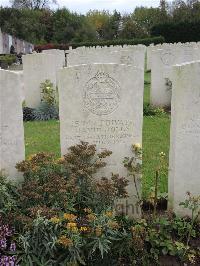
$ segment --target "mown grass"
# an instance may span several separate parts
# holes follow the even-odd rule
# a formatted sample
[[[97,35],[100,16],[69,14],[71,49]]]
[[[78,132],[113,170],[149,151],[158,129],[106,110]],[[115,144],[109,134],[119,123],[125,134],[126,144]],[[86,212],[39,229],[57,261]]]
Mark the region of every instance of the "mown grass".
[[[60,123],[57,121],[52,121],[43,121],[39,122],[37,121],[29,122],[25,122],[24,125],[25,133],[25,137],[26,157],[30,155],[40,152],[46,152],[55,153],[56,157],[60,157],[60,140],[59,131]]]
[[[143,182],[143,195],[145,198],[149,194],[150,188],[154,185],[155,171],[158,164],[159,153],[163,151],[166,155],[165,161],[168,166],[169,141],[169,137],[170,119],[169,115],[161,115],[163,116],[144,117],[143,132]],[[42,151],[47,152],[51,152],[55,153],[56,157],[60,157],[60,147],[59,126],[60,126],[58,121],[50,121],[46,122],[25,122],[25,127],[26,156],[37,153]],[[150,73],[145,73],[144,103],[148,103],[150,94]],[[161,192],[167,192],[167,172],[166,170],[160,178],[160,188]]]

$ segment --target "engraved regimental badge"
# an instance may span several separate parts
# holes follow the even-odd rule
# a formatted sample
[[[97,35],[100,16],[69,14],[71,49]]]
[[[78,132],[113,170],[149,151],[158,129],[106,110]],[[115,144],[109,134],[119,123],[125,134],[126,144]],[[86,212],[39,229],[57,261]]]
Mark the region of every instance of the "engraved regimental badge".
[[[161,58],[162,63],[167,66],[173,65],[175,57],[174,54],[169,51],[162,53]]]
[[[84,89],[84,93],[83,98],[85,107],[92,113],[100,116],[101,115],[106,115],[111,113],[115,110],[116,110],[119,104],[120,100],[120,87],[117,81],[110,77],[108,73],[102,72],[98,72],[95,76],[86,83]]]

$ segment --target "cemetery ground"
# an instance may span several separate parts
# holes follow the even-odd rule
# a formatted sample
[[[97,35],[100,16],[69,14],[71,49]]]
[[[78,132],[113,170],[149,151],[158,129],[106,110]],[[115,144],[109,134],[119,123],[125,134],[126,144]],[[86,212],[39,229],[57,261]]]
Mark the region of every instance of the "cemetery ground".
[[[154,186],[155,172],[159,164],[159,153],[163,152],[166,155],[165,160],[166,166],[164,171],[160,177],[160,184],[159,186],[161,194],[167,192],[167,172],[169,148],[170,130],[170,115],[165,113],[151,116],[152,115],[144,116],[143,127],[143,181],[142,179],[143,187],[143,197],[146,199],[150,193],[153,186]],[[44,152],[49,152],[54,153],[56,157],[60,157],[60,132],[59,134],[60,126],[59,121],[55,121],[45,121],[40,122],[36,121],[30,122],[25,122],[25,133],[26,157],[33,154],[43,151]],[[150,73],[146,71],[145,75],[144,98],[144,104],[149,103],[150,91]]]

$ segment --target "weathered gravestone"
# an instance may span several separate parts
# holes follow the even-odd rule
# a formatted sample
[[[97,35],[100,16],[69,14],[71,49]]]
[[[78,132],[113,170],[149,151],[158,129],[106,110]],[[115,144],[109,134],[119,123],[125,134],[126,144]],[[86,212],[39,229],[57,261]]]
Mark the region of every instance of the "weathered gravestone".
[[[169,187],[169,197],[170,207],[172,207],[176,213],[183,215],[188,213],[178,204],[186,199],[186,192],[189,192],[195,196],[200,196],[200,61],[186,64],[174,66],[173,69],[173,81],[172,104],[172,113],[170,146]]]
[[[57,68],[55,55],[42,53],[39,54],[35,53],[36,54],[32,54],[23,56],[23,71],[24,79],[25,97],[26,105],[29,107],[33,108],[37,108],[39,105],[41,101],[41,87],[40,89],[41,83],[45,83],[45,80],[49,80],[54,84],[52,85],[56,86],[56,74]]]
[[[122,163],[125,156],[132,156],[131,147],[133,143],[142,143],[143,100],[143,95],[144,77],[143,70],[126,65],[108,64],[94,64],[92,65],[84,65],[65,68],[59,72],[59,85],[61,133],[61,150],[62,154],[66,154],[68,148],[72,145],[77,144],[82,140],[97,145],[97,150],[106,149],[110,149],[113,153],[109,159],[107,167],[101,171],[101,176],[111,176],[111,172],[127,177],[127,172]],[[128,189],[129,196],[128,201],[124,200],[122,204],[118,206],[120,210],[132,216],[136,217],[140,215],[140,211],[137,204],[138,200],[136,194],[133,178],[130,178],[130,183]]]
[[[144,46],[127,46],[126,48],[118,47],[113,47],[95,48],[91,48],[87,50],[85,49],[79,50],[81,49],[76,49],[72,52],[67,55],[67,65],[70,66],[85,64],[101,63],[102,64],[109,63],[122,64],[126,64],[136,66],[134,67],[144,68],[145,57],[146,47]]]
[[[12,179],[17,181],[18,175],[17,171],[15,168],[15,164],[25,159],[24,136],[23,119],[20,87],[21,85],[20,75],[21,74],[3,70],[0,70],[0,133],[0,170],[7,176]]]
[[[155,49],[157,48],[153,45],[155,44],[151,44],[151,45],[147,47],[146,57],[147,59],[146,67],[147,71],[150,71],[151,69],[151,54],[154,49]]]
[[[56,66],[57,69],[62,68],[64,67],[66,63],[65,62],[65,54],[64,50],[54,49],[50,49],[46,50],[43,50],[43,53],[47,54],[51,54],[55,55],[55,62],[53,62],[57,65]]]
[[[176,58],[174,52],[170,50],[156,49],[158,50],[153,50],[151,56],[151,83],[150,96],[150,100],[151,104],[155,106],[159,106],[163,107],[172,105],[171,104],[171,99],[172,87],[171,74],[172,66],[175,62]]]
[[[168,45],[164,44],[162,45],[162,49],[157,49],[152,51],[151,56],[151,69],[152,67],[151,74],[152,79],[151,86],[151,93],[150,100],[152,105],[156,106],[160,106],[162,107],[171,105],[171,99],[172,79],[171,81],[172,66],[176,64],[181,64],[198,60],[200,60],[200,55],[199,51],[198,46],[191,43],[186,44],[172,44]]]

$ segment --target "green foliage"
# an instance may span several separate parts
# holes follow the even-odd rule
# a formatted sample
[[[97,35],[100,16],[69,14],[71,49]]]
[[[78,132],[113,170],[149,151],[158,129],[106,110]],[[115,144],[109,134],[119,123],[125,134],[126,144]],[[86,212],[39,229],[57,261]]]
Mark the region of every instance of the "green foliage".
[[[92,177],[98,172],[98,170],[106,165],[103,159],[111,154],[110,152],[105,150],[98,154],[96,152],[96,147],[83,142],[79,145],[70,147],[69,152],[62,158],[55,160],[53,155],[49,154],[41,153],[34,155],[17,165],[17,169],[24,174],[24,180],[19,191],[19,203],[21,215],[17,219],[23,222],[29,221],[37,215],[38,211],[47,217],[56,214],[61,211],[73,210],[78,212],[83,210],[85,208],[90,208],[98,212],[113,205],[116,199],[127,197],[126,188],[129,182],[124,178],[120,178],[117,174],[113,174],[110,181],[108,178],[104,177],[97,180]]]
[[[144,27],[135,20],[132,15],[128,15],[124,17],[123,18],[123,26],[122,28],[119,32],[119,38],[122,39],[131,39],[136,38],[140,39],[143,38],[147,38],[149,35],[145,27]]]
[[[45,82],[41,83],[40,87],[42,96],[41,101],[46,103],[50,105],[52,105],[56,104],[56,89],[54,87],[53,83],[49,80],[45,80]]]
[[[160,257],[167,255],[173,256],[186,263],[194,263],[200,257],[198,246],[192,243],[200,238],[198,221],[200,202],[199,197],[195,197],[188,193],[187,199],[181,204],[187,211],[191,212],[192,219],[176,217],[170,214],[160,215],[143,214],[146,219],[133,220],[116,212],[114,208],[114,201],[127,196],[126,187],[128,183],[126,179],[113,174],[111,180],[104,178],[95,179],[94,177],[102,167],[106,166],[105,159],[112,153],[106,150],[98,154],[95,146],[81,141],[79,145],[70,147],[69,152],[60,159],[56,159],[53,155],[42,153],[34,155],[17,165],[17,169],[23,173],[24,180],[18,189],[17,195],[9,190],[12,199],[15,194],[15,208],[7,208],[7,201],[1,201],[3,208],[7,210],[6,215],[7,219],[12,213],[16,232],[16,239],[18,250],[18,262],[22,265],[104,265],[148,265],[159,263]],[[141,172],[141,162],[142,151],[139,144],[133,144],[133,157],[125,159],[124,164],[130,174],[135,180]],[[7,191],[7,184],[3,178],[0,184],[1,191]],[[3,193],[3,198],[9,199],[7,193]],[[164,159],[164,153],[160,153],[160,159]],[[158,166],[157,172],[161,173],[162,169]]]
[[[38,212],[44,216],[49,217],[53,215],[62,210],[66,210],[71,207],[71,202],[68,200],[67,195],[68,188],[66,172],[62,170],[55,160],[53,154],[40,153],[30,157],[26,160],[20,163],[16,166],[19,171],[23,173],[24,180],[20,187],[18,191],[19,195],[18,204],[19,207],[17,220],[22,223],[30,223],[32,219],[37,216]]]
[[[33,111],[34,119],[34,120],[45,121],[50,120],[54,120],[59,118],[59,112],[57,106],[53,105],[51,105],[45,102],[41,102],[38,108]]]
[[[83,45],[87,42],[87,46],[94,45],[115,45],[115,42],[120,45],[127,44],[140,44],[140,43],[149,45],[150,43],[155,42],[156,44],[164,41],[164,39],[144,40],[140,40],[142,38],[147,37],[147,29],[142,25],[136,21],[136,23],[133,15],[127,16],[123,16],[116,11],[112,14],[106,11],[90,11],[87,15],[83,15],[71,12],[67,8],[58,9],[54,11],[49,9],[34,9],[24,8],[20,9],[10,8],[4,8],[0,7],[0,26],[4,32],[8,33],[17,37],[28,41],[37,45],[41,45],[49,43],[60,44],[70,44],[70,43],[76,47]],[[133,38],[139,38],[134,41]],[[102,41],[107,41],[107,42],[100,43]],[[122,41],[125,37],[125,42]]]
[[[11,182],[7,181],[7,179],[2,175],[0,175],[0,214],[4,215],[8,214],[8,213],[13,211],[16,207],[16,188]]]
[[[149,104],[150,103],[145,103],[143,109],[143,115],[146,116],[156,116],[156,115],[160,116],[166,114],[164,109],[159,107],[155,107]]]
[[[24,106],[23,109],[23,121],[31,121],[35,120],[35,116],[34,113],[35,109]]]
[[[41,83],[40,90],[41,88],[41,102],[38,108],[34,110],[33,109],[33,114],[34,120],[42,120],[44,121],[54,119],[58,119],[59,117],[59,112],[58,107],[56,101],[56,90],[54,87],[53,83],[49,80],[45,80],[45,82]]]
[[[184,1],[176,0],[171,3],[164,0],[160,1],[160,6],[156,8],[138,7],[131,14],[121,14],[115,10],[114,12],[91,10],[85,15],[75,13],[65,8],[61,8],[54,10],[47,8],[50,1],[46,1],[42,0],[38,1],[29,1],[13,0],[16,8],[0,8],[0,26],[3,31],[38,45],[50,43],[59,44],[67,44],[71,43],[76,45],[78,43],[104,41],[110,40],[109,42],[123,39],[144,38],[153,34],[152,36],[164,36],[167,42],[188,41],[199,41],[199,28],[200,4],[198,0],[192,0]]]
[[[18,242],[18,246],[19,250],[21,250],[18,254],[18,263],[23,266],[27,265],[34,266],[32,265],[39,266],[51,266],[55,265],[55,262],[57,258],[57,250],[56,243],[59,232],[58,226],[53,224],[47,219],[38,215],[33,221],[30,228],[23,234],[19,235]]]
[[[19,237],[19,242],[21,249],[21,259],[34,265],[40,265],[39,263],[43,263],[42,265],[65,265],[69,263],[77,265],[121,265],[122,262],[131,265],[150,265],[153,263],[159,264],[160,257],[167,255],[174,257],[185,263],[193,263],[199,258],[198,247],[190,244],[188,240],[188,234],[190,234],[190,240],[195,239],[198,235],[198,229],[197,224],[193,224],[190,220],[171,216],[171,215],[154,218],[150,216],[145,219],[134,221],[126,217],[116,216],[115,212],[105,209],[99,213],[95,213],[87,207],[82,213],[80,212],[75,215],[72,213],[61,213],[57,216],[47,219],[38,216],[32,223],[32,227]]]
[[[169,19],[166,11],[163,12],[162,9],[158,8],[137,7],[132,15],[133,19],[142,27],[146,29],[146,30],[150,35],[150,31],[152,27],[158,24],[162,23],[166,23]]]
[[[199,41],[200,39],[200,20],[193,22],[186,21],[182,22],[173,22],[162,24],[164,23],[156,25],[152,28],[151,33],[154,36],[158,36],[162,35],[165,39],[166,42],[173,42],[171,43],[178,42],[192,42]]]
[[[139,143],[135,144],[133,144],[132,147],[133,156],[131,157],[125,157],[124,162],[124,166],[127,170],[128,172],[128,176],[130,176],[134,181],[135,189],[137,194],[137,198],[138,204],[141,203],[141,196],[138,187],[138,183],[139,183],[142,172],[142,149]]]
[[[122,45],[136,45],[140,44],[147,45],[147,46],[153,43],[155,44],[164,43],[164,41],[165,41],[163,37],[159,36],[159,37],[148,38],[140,39],[119,39],[107,41],[98,41],[74,43],[70,43],[70,45],[74,48],[80,47],[83,46],[89,47],[92,46],[99,46]]]
[[[16,62],[16,56],[14,55],[1,55],[0,58],[0,66],[2,64],[11,65]]]

